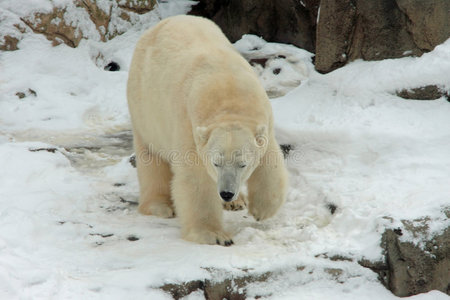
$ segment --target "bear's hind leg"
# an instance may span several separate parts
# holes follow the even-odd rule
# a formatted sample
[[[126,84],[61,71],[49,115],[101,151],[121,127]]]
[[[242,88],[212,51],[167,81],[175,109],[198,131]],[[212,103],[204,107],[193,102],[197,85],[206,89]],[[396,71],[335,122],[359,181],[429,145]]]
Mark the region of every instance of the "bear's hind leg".
[[[148,147],[142,144],[139,138],[135,136],[134,140],[136,155],[136,164],[140,189],[140,193],[138,210],[141,214],[148,215],[154,215],[165,218],[171,218],[175,216],[173,205],[171,200],[170,185],[172,178],[172,173],[169,164],[160,157],[158,155],[150,153]]]

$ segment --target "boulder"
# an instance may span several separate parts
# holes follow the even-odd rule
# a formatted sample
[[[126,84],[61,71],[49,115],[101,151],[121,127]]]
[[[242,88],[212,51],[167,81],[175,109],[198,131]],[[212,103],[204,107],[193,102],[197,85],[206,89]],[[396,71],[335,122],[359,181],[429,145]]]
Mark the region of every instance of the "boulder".
[[[261,37],[267,41],[291,44],[309,51],[313,53],[315,42],[315,30],[316,18],[320,0],[307,0],[303,1],[289,0],[265,0],[261,1],[253,0],[232,0],[228,1],[206,0],[200,0],[198,4],[193,7],[189,14],[203,16],[213,20],[223,31],[228,38],[233,42],[239,40],[243,34],[253,34]]]
[[[415,44],[418,48],[424,51],[429,51],[433,50],[435,46],[441,44],[450,37],[450,2],[447,0],[430,0],[426,1],[418,0],[395,0],[399,8],[406,17],[406,21],[407,29],[411,34]]]
[[[326,73],[332,71],[348,62],[356,59],[377,60],[407,56],[419,56],[425,52],[431,51],[437,45],[442,43],[450,37],[450,2],[446,0],[423,1],[419,0],[381,0],[377,1],[367,0],[322,0],[316,34],[316,68],[319,72]]]
[[[316,69],[324,72],[335,69],[344,65],[348,59],[348,54],[350,46],[350,42],[349,38],[352,34],[355,26],[356,6],[352,0],[340,0],[336,1],[322,0],[319,21],[319,25],[316,32],[316,56],[315,61]]]
[[[383,245],[385,250],[386,260],[388,267],[388,272],[386,278],[386,285],[395,295],[403,297],[427,292],[431,290],[438,290],[450,295],[450,278],[449,274],[450,266],[450,228],[448,228],[441,233],[427,239],[422,240],[421,236],[425,235],[428,230],[427,218],[423,219],[410,221],[403,221],[404,227],[395,230],[387,229],[383,235]],[[405,232],[420,239],[419,244],[404,240],[401,238]]]

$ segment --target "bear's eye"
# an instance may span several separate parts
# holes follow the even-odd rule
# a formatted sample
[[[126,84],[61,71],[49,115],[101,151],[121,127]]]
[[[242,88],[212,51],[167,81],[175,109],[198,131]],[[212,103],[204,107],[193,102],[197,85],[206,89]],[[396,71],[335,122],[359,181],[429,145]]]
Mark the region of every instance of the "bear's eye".
[[[245,168],[247,166],[245,164],[241,164],[240,163],[239,168]]]
[[[214,163],[212,164],[216,167],[219,167],[219,164],[218,163]]]

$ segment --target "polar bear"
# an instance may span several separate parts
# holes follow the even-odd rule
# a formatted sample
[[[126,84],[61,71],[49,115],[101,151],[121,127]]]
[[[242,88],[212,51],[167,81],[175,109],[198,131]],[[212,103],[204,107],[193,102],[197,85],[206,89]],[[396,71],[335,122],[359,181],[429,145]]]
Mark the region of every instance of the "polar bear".
[[[144,33],[137,43],[130,68],[127,89],[127,96],[133,131],[138,177],[140,188],[139,213],[171,218],[176,214],[180,220],[183,239],[199,243],[227,245],[233,244],[232,237],[222,228],[222,203],[236,200],[243,185],[248,184],[248,211],[257,220],[263,220],[274,215],[285,200],[287,185],[287,173],[281,151],[274,137],[272,111],[268,98],[252,68],[239,54],[216,25],[207,19],[191,16],[174,16],[166,19]]]

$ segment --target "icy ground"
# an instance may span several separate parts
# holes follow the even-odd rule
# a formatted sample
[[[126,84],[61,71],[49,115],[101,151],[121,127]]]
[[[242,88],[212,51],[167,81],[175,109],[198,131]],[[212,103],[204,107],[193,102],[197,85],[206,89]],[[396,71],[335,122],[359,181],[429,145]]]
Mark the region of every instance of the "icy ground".
[[[181,240],[178,221],[138,215],[136,208],[138,189],[135,171],[128,161],[132,153],[125,93],[128,66],[134,45],[145,26],[139,26],[107,43],[84,41],[76,50],[62,45],[53,48],[43,36],[30,34],[19,44],[20,50],[0,53],[0,299],[170,299],[169,295],[158,289],[162,285],[206,278],[217,280],[226,277],[273,272],[274,276],[264,283],[254,283],[247,287],[248,298],[259,296],[269,299],[392,299],[396,298],[379,283],[375,273],[358,265],[357,259],[381,260],[380,236],[386,227],[397,227],[400,219],[431,218],[429,235],[438,232],[450,225],[443,212],[450,207],[450,103],[443,98],[433,101],[404,100],[395,96],[395,90],[435,83],[450,90],[450,40],[421,57],[373,62],[358,61],[327,75],[315,73],[307,52],[290,46],[266,43],[255,36],[246,36],[235,45],[247,58],[274,54],[265,71],[256,67],[266,88],[283,93],[301,84],[283,97],[272,99],[278,142],[293,145],[287,161],[290,173],[291,186],[286,204],[274,218],[258,223],[244,212],[225,212],[226,228],[234,233],[235,246],[229,247],[198,245]],[[94,59],[100,51],[107,60],[117,61],[122,68],[117,72],[108,72]],[[417,299],[448,299],[448,295],[434,291],[410,298]],[[332,261],[327,258],[336,255],[348,257],[354,261]],[[203,299],[202,292],[193,292],[188,299]],[[330,214],[329,203],[337,207],[335,214]],[[281,69],[279,75],[269,71],[272,67]],[[26,97],[19,99],[16,92],[23,92]],[[158,18],[153,14],[150,19],[154,24]]]

